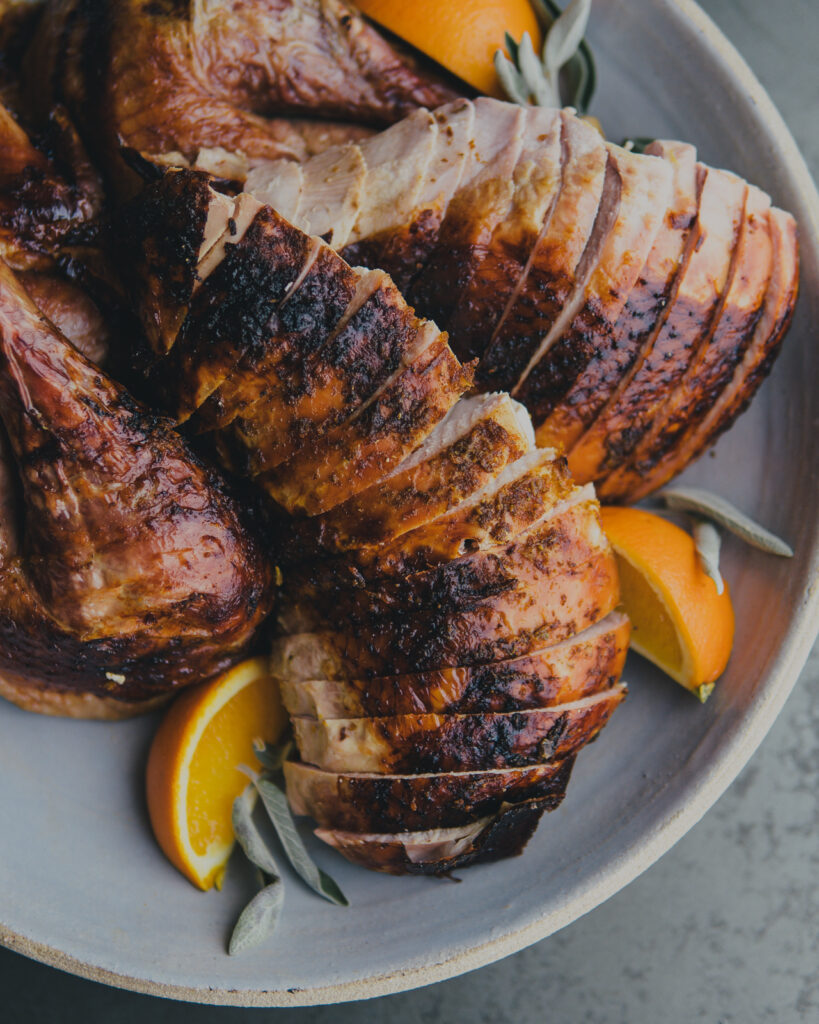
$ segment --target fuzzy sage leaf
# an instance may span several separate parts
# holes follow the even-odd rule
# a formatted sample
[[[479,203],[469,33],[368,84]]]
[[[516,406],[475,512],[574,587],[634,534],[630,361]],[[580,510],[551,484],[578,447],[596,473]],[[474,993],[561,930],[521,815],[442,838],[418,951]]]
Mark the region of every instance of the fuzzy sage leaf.
[[[591,50],[585,40],[581,39],[573,55],[566,60],[559,71],[554,73],[554,90],[560,98],[561,104],[572,106],[582,115],[587,114],[596,86],[596,68]],[[530,0],[545,36],[544,53],[553,26],[564,14],[554,0]],[[544,74],[551,79],[551,75],[544,66]],[[558,77],[562,87],[558,89]]]
[[[250,948],[257,946],[274,931],[279,919],[284,897],[284,888],[280,879],[276,878],[273,882],[261,889],[247,905],[239,916],[230,938],[228,949],[229,955],[236,955]]]
[[[256,786],[252,781],[234,801],[232,813],[232,824],[235,837],[249,861],[266,875],[278,878],[279,874],[278,865],[253,820],[252,814],[257,794]]]
[[[591,0],[572,0],[553,23],[547,34],[543,49],[542,60],[547,75],[556,75],[560,70],[576,53],[585,33],[591,8]]]
[[[718,531],[711,521],[695,518],[693,526],[693,537],[701,566],[706,574],[715,584],[718,594],[723,594],[725,587],[719,568],[719,555],[721,543],[721,539]]]
[[[282,788],[270,779],[262,777],[255,784],[267,812],[275,828],[283,848],[293,867],[303,880],[317,893],[337,905],[348,906],[348,901],[336,883],[313,862],[296,828],[286,796]]]
[[[754,521],[726,500],[704,489],[679,487],[662,491],[658,496],[671,509],[693,513],[716,522],[752,546],[769,553],[785,557],[793,557],[793,551],[787,543]]]
[[[519,44],[514,39],[508,31],[505,34],[505,43],[507,51],[514,65],[518,63]]]
[[[539,106],[560,106],[556,79],[550,80],[548,74],[544,74],[544,69],[535,53],[529,32],[524,32],[519,46],[518,57],[518,66],[528,92],[533,96],[535,104]]]
[[[500,82],[509,99],[522,106],[528,105],[528,95],[525,83],[515,65],[505,56],[501,50],[497,50],[494,56],[494,65]]]

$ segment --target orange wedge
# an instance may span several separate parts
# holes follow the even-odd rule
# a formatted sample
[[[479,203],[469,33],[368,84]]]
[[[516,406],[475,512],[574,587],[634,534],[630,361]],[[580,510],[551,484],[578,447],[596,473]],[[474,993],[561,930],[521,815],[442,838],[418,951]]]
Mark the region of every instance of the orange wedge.
[[[184,692],[170,708],[155,735],[149,755],[146,774],[148,810],[155,835],[165,855],[190,881],[203,890],[219,887],[234,843],[231,816],[233,802],[249,781],[237,766],[242,764],[261,770],[253,749],[254,737],[273,743],[280,737],[288,721],[275,683],[269,675],[267,659],[258,658],[245,661],[211,682]]]
[[[501,95],[493,61],[496,49],[505,50],[505,31],[509,33],[519,43],[524,31],[530,34],[536,53],[540,50],[542,39],[538,22],[529,0],[460,0],[453,2],[430,0],[358,0],[357,5],[362,12],[378,24],[422,52],[482,93]]]
[[[603,527],[612,544],[618,564],[623,605],[632,622],[631,647],[704,701],[712,692],[715,682],[725,669],[732,649],[734,630],[734,613],[727,585],[722,595],[701,567],[692,537],[678,526],[660,517],[636,508],[603,507],[602,512]]]

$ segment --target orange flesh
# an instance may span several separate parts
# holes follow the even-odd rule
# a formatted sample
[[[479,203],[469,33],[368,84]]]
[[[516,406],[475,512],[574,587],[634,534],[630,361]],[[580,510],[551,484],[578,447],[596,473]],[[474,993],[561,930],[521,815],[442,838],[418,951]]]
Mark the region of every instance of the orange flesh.
[[[248,722],[258,723],[257,736],[271,743],[275,740],[283,714],[276,691],[268,678],[263,677],[247,686],[233,697],[217,714],[206,728],[197,746],[191,762],[187,799],[191,845],[197,854],[204,855],[214,841],[228,841],[232,838],[231,815],[233,801],[247,784],[248,779],[237,767],[242,763],[257,771],[262,769],[253,750],[253,736],[248,731]]]

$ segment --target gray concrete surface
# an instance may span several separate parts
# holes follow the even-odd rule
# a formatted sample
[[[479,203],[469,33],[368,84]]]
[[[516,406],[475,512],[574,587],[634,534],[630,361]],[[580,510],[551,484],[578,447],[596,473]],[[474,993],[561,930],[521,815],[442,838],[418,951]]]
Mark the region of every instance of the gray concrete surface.
[[[786,707],[752,761],[705,819],[654,867],[610,901],[560,933],[512,957],[474,973],[410,993],[361,1003],[296,1010],[244,1010],[183,1005],[118,991],[71,977],[0,949],[0,1024],[143,1024],[230,1024],[250,1016],[290,1024],[340,1024],[388,1021],[392,1024],[506,1024],[687,1024],[698,1021],[726,1024],[819,1022],[819,644]],[[817,176],[819,172],[819,0],[705,0],[704,6],[743,53],[777,102]]]

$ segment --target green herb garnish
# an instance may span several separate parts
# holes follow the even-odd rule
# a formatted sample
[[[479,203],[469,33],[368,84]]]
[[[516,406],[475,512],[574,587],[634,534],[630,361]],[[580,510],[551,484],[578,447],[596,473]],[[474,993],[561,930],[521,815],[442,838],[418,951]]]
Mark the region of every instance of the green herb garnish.
[[[281,847],[294,869],[311,889],[336,905],[347,906],[348,902],[336,882],[313,862],[297,830],[284,789],[283,765],[295,745],[289,735],[283,742],[273,745],[254,740],[255,754],[265,769],[260,775],[243,767],[251,782],[234,802],[232,816],[233,831],[238,844],[248,859],[258,869],[260,890],[242,911],[234,927],[227,950],[233,955],[258,945],[274,931],[279,919],[284,897],[284,887],[275,857],[253,819],[253,811],[259,796],[277,834]]]
[[[545,34],[544,44],[540,56],[536,55],[529,33],[524,33],[519,44],[507,33],[506,44],[510,58],[499,49],[494,56],[496,72],[506,94],[514,103],[552,107],[572,106],[582,115],[587,113],[595,89],[596,73],[591,51],[583,39],[591,8],[591,0],[572,0],[563,11],[551,0],[530,0]]]

